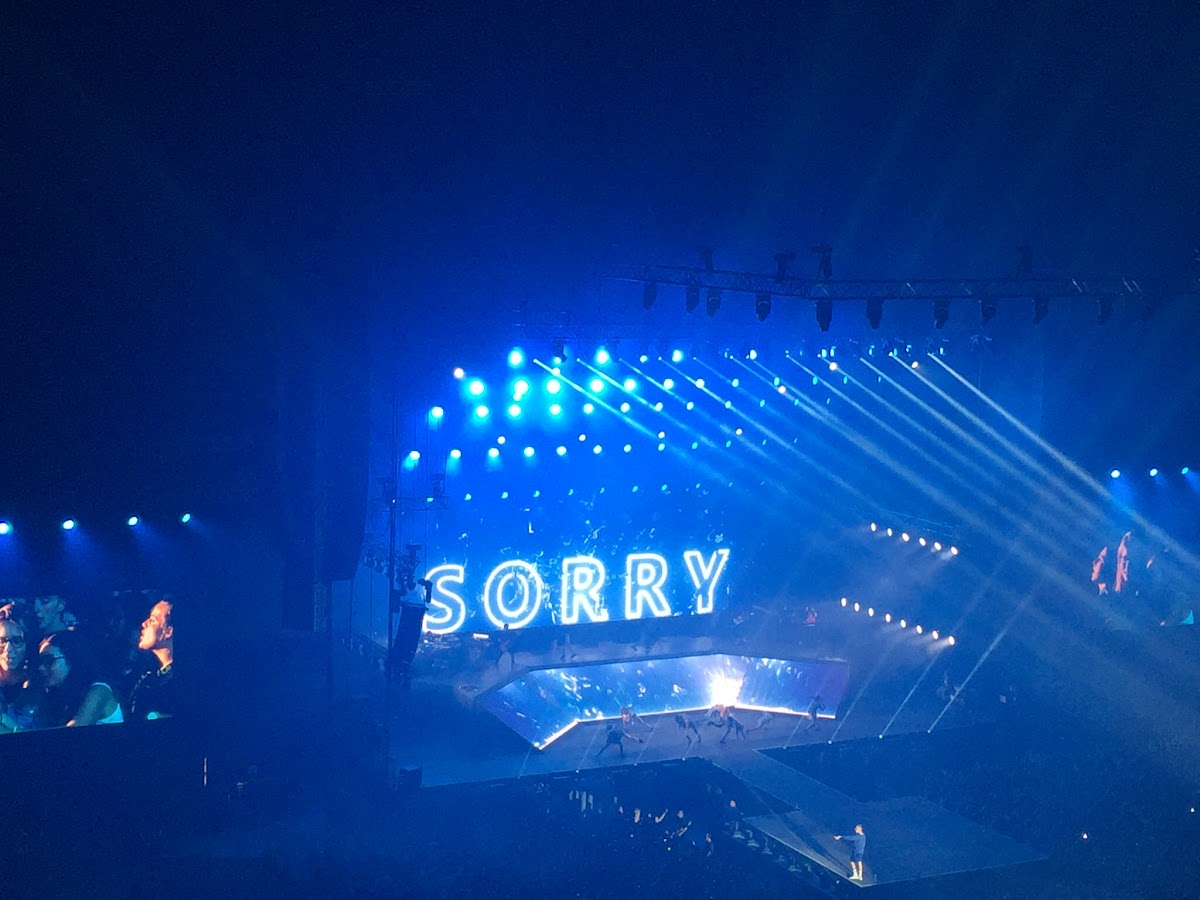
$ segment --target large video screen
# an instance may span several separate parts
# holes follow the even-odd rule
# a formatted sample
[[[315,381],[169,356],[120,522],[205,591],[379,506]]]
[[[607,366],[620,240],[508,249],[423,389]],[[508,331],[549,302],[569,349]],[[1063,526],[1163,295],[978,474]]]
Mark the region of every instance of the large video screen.
[[[0,599],[0,734],[66,727],[114,724],[170,717],[178,712],[178,685],[174,669],[174,598],[157,591],[118,592],[102,600],[77,601],[66,595],[48,594]]]
[[[848,676],[847,664],[836,661],[799,661],[718,654],[699,655],[532,670],[481,697],[481,704],[537,749],[543,749],[580,722],[619,718],[624,706],[641,715],[703,710],[719,705],[747,709],[794,714],[806,712],[819,699],[823,717],[833,717],[844,692]]]

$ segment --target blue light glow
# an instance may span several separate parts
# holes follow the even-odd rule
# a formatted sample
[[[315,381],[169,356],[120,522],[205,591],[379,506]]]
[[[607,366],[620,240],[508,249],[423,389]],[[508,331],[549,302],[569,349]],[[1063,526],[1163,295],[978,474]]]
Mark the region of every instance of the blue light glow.
[[[509,406],[507,411],[510,418],[516,418],[520,417],[522,410],[520,404],[514,403]]]
[[[639,355],[639,362],[642,364],[646,364],[650,358],[646,354]]]
[[[627,453],[631,452],[632,448],[630,444],[625,444],[623,448],[623,452]]]
[[[1183,466],[1181,469],[1181,475],[1185,475],[1189,474],[1190,470],[1191,469],[1187,466]]]
[[[519,348],[513,348],[508,355],[508,365],[515,368],[523,365],[525,358],[523,351]]]
[[[740,379],[734,378],[731,382],[731,386],[734,388],[738,388],[740,385]]]
[[[435,406],[431,409],[430,414],[431,418],[436,419],[434,420],[443,418],[444,414],[444,409],[439,406]]]
[[[691,449],[693,450],[697,450],[699,446],[698,442],[694,441],[691,445]]]
[[[524,456],[527,458],[532,458],[535,453],[535,449],[531,446],[526,446],[523,451]]]
[[[725,408],[727,409],[731,409],[732,407],[732,401],[730,400],[726,400],[724,404]]]
[[[623,402],[619,408],[622,413],[629,413],[631,408],[630,404],[627,402]]]
[[[588,436],[584,433],[580,433],[578,437],[579,442],[585,442]]]
[[[495,459],[499,457],[500,453],[499,449],[496,447],[492,447],[488,449],[487,454],[490,459]]]
[[[594,405],[589,402],[583,405],[582,410],[584,413],[589,415],[593,413],[595,409]]]
[[[636,390],[637,384],[636,380],[632,378],[627,378],[623,383],[624,389],[628,392],[633,392]]]
[[[62,522],[61,526],[63,530],[68,531],[74,530],[76,527],[76,521],[72,519],[67,519]]]
[[[748,354],[748,358],[751,360],[756,360],[758,356],[756,349],[751,349]]]
[[[552,395],[556,395],[560,393],[562,389],[562,383],[553,377],[546,382],[545,387],[546,391]]]
[[[655,411],[660,411],[663,409],[663,405],[661,401],[659,401],[654,404]]]
[[[694,383],[697,388],[703,389],[705,386],[705,380],[702,378],[697,378]]]
[[[597,365],[607,365],[611,360],[611,355],[604,347],[597,350],[595,357],[595,361]]]
[[[180,518],[180,522],[184,524],[188,524],[192,519],[192,515],[189,513],[184,513]]]
[[[686,404],[686,409],[690,411],[693,410],[695,405],[693,401],[688,401]]]
[[[663,388],[668,391],[673,390],[675,386],[675,382],[670,378],[666,378],[663,382]]]
[[[7,521],[0,521],[0,536],[8,535],[12,532],[12,528],[11,524]]]
[[[127,520],[127,526],[133,527],[139,524],[140,519],[136,516],[130,516]]]
[[[1159,473],[1159,469],[1155,467],[1150,469],[1149,472],[1150,477],[1157,477]]]
[[[489,416],[490,412],[489,408],[486,405],[480,404],[475,409],[474,413],[477,418],[481,419],[485,419]]]
[[[819,377],[814,375],[811,380],[812,384],[812,385],[816,386],[819,385]]]
[[[599,393],[603,391],[605,383],[601,378],[593,378],[588,385],[593,393]]]
[[[1110,478],[1114,479],[1114,480],[1119,478],[1121,474],[1119,469],[1114,468],[1110,472]]]
[[[556,454],[561,457],[566,455],[567,451],[567,447],[561,445],[556,448]]]
[[[460,449],[455,448],[450,451],[449,455],[451,459],[457,460],[461,458],[462,454]]]
[[[503,434],[497,437],[496,442],[497,444],[502,445],[506,443],[506,438]]]
[[[526,393],[528,393],[530,387],[529,383],[526,379],[522,378],[516,380],[513,384],[513,391],[514,399],[519,400],[523,398]]]
[[[554,403],[549,407],[549,411],[552,416],[559,416],[562,412],[562,408],[560,404]]]
[[[412,462],[419,461],[421,455],[419,451],[414,449],[410,451],[407,455],[407,459]]]
[[[460,367],[456,367],[453,371],[453,376],[456,380],[460,380],[465,377],[465,373],[464,369]]]
[[[602,447],[599,443],[593,446],[593,454],[599,455],[602,451]]]
[[[672,352],[671,357],[672,362],[679,363],[683,361],[684,357],[683,351],[677,349]]]
[[[484,384],[480,379],[475,379],[469,382],[467,390],[473,396],[481,396],[486,389]]]
[[[665,444],[660,442],[657,446],[657,450],[661,452],[665,450],[666,445]]]

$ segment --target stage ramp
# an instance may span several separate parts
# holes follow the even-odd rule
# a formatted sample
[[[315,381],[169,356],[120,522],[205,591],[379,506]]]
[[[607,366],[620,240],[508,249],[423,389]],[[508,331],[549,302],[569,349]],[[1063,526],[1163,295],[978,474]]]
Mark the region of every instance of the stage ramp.
[[[789,848],[849,881],[849,848],[845,842],[834,841],[834,835],[851,833],[856,824],[862,824],[867,835],[863,882],[848,882],[865,887],[1043,860],[1047,857],[1032,848],[920,798],[909,797],[862,803],[837,791],[760,752],[754,750],[729,754],[710,761],[750,786],[780,801],[778,812],[746,819],[746,827]]]

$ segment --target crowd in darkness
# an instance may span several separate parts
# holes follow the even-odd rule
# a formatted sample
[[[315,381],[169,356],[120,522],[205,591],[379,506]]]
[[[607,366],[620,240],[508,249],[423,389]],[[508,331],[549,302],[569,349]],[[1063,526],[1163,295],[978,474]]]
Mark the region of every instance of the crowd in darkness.
[[[0,600],[0,734],[61,727],[106,724],[161,718],[176,713],[179,686],[174,667],[174,600],[155,591],[115,593],[95,618],[79,616],[65,596],[53,595]]]

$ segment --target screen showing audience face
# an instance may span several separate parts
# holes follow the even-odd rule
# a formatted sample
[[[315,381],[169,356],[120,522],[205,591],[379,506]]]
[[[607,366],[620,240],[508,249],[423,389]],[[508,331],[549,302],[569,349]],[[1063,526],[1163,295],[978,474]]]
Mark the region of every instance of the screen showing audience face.
[[[79,601],[59,593],[0,600],[0,735],[37,730],[144,721],[173,716],[175,707],[173,599],[155,591],[116,593],[102,603]]]

